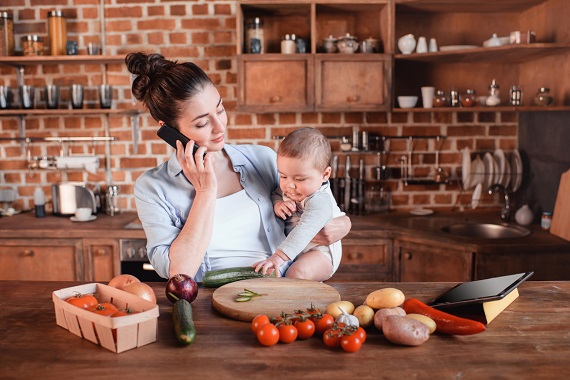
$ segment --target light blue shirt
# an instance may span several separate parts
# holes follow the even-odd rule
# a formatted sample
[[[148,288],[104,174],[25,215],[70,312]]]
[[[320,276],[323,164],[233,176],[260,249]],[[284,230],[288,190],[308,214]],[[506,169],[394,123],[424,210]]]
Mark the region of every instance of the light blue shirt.
[[[143,226],[147,239],[147,253],[151,264],[159,275],[164,278],[169,278],[170,261],[169,256],[170,245],[177,238],[186,221],[195,196],[195,189],[185,176],[174,152],[170,159],[157,167],[147,171],[136,180],[134,190],[137,212]],[[270,194],[279,184],[279,177],[276,164],[276,153],[270,148],[258,145],[227,145],[223,148],[229,157],[235,172],[239,174],[241,184],[250,198],[258,205],[264,230],[271,252],[266,253],[268,258],[285,239],[283,222],[275,216]],[[194,277],[196,281],[202,281],[204,273],[210,269],[207,251],[200,268]]]

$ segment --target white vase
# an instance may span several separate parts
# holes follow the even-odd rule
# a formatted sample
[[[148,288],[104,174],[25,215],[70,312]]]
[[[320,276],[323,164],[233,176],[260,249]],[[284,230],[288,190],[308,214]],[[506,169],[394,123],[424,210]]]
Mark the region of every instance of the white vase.
[[[416,46],[416,40],[413,34],[407,34],[399,39],[398,42],[398,47],[403,54],[411,54],[414,50]]]
[[[524,204],[515,214],[515,219],[518,224],[526,226],[531,224],[533,220],[533,213],[528,206],[528,205]]]

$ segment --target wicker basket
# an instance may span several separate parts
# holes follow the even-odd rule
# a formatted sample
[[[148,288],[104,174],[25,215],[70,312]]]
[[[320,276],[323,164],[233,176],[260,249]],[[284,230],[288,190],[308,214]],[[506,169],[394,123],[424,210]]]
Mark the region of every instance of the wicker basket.
[[[157,328],[159,312],[158,306],[137,296],[109,286],[97,283],[92,283],[83,285],[62,289],[53,292],[52,296],[55,308],[56,323],[76,335],[86,339],[111,351],[118,353],[154,342],[157,338]],[[132,315],[113,318],[96,314],[90,311],[82,309],[66,302],[67,298],[78,294],[94,294],[100,303],[109,302],[121,309],[128,307],[138,313]]]

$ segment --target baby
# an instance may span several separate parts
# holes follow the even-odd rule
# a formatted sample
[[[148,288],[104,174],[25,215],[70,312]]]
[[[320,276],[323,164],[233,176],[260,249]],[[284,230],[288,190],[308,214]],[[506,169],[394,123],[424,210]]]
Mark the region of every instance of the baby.
[[[286,273],[286,277],[323,281],[331,277],[338,267],[342,256],[341,242],[338,241],[329,246],[320,246],[310,242],[331,218],[344,215],[338,207],[330,189],[328,180],[332,170],[330,166],[331,148],[328,140],[315,128],[301,128],[290,133],[281,143],[277,153],[277,165],[280,176],[280,188],[272,194],[275,214],[286,221],[285,233],[287,237],[274,254],[266,260],[260,261],[252,265],[256,271],[271,274],[290,260],[294,260]]]

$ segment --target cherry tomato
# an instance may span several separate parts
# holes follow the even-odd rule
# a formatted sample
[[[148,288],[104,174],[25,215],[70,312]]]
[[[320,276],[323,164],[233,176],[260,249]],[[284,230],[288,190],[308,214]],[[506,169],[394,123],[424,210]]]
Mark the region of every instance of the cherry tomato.
[[[85,309],[87,309],[92,306],[98,304],[98,300],[92,295],[88,294],[80,294],[78,293],[77,295],[67,298],[65,301],[75,306]]]
[[[315,326],[314,322],[309,319],[305,319],[307,320],[297,320],[294,324],[294,325],[297,329],[298,333],[298,338],[301,339],[307,339],[314,335],[315,331]]]
[[[110,316],[117,312],[118,312],[118,308],[112,304],[110,303],[99,303],[88,308],[87,310],[91,311],[97,314],[105,316]]]
[[[297,338],[298,334],[297,328],[293,325],[292,325],[283,324],[278,327],[279,335],[279,341],[283,343],[290,343],[294,342]]]
[[[276,344],[279,340],[279,332],[276,326],[270,323],[269,323],[262,326],[258,329],[256,334],[259,342],[265,346],[271,346]]]
[[[363,328],[359,326],[356,331],[355,334],[357,334],[362,342],[363,344],[366,340],[366,332]]]
[[[257,333],[258,329],[262,326],[266,324],[270,323],[269,318],[268,316],[264,315],[257,315],[252,321],[251,328],[254,333]]]
[[[343,335],[340,339],[340,344],[344,351],[349,352],[354,352],[358,351],[361,347],[363,343],[358,332],[356,332],[350,335]]]
[[[329,314],[323,314],[322,317],[315,322],[315,329],[317,334],[321,335],[334,324],[334,318]]]

